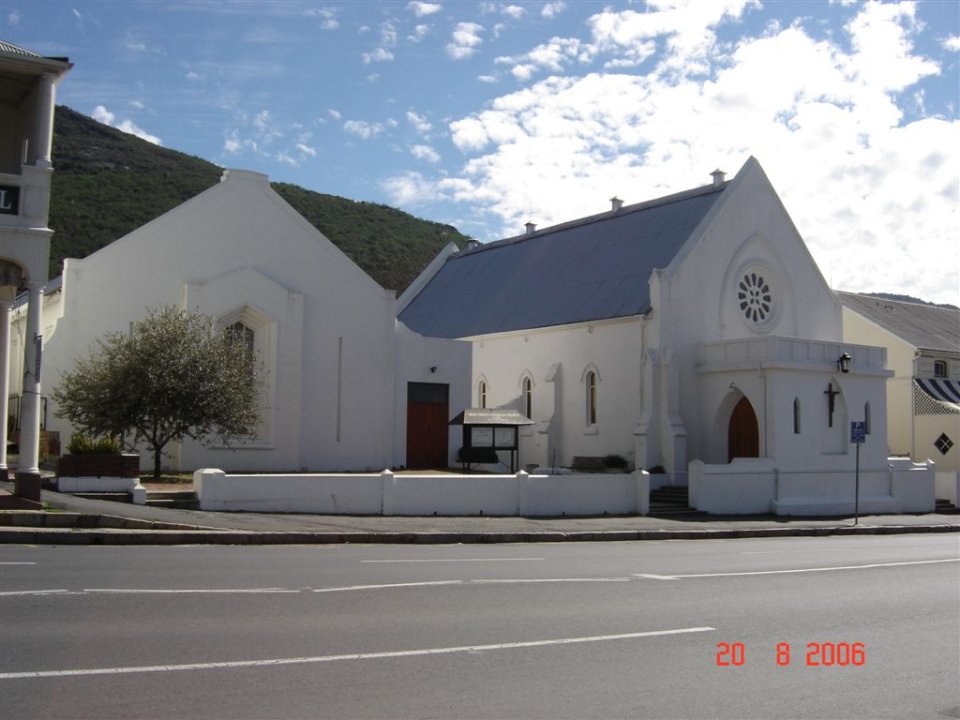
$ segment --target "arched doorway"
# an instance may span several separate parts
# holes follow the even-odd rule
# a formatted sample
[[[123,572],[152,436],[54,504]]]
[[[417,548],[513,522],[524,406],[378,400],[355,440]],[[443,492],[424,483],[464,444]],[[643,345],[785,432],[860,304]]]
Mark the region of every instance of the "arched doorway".
[[[742,397],[734,408],[729,420],[728,431],[728,462],[737,457],[759,457],[759,435],[757,418],[750,402],[746,397]]]

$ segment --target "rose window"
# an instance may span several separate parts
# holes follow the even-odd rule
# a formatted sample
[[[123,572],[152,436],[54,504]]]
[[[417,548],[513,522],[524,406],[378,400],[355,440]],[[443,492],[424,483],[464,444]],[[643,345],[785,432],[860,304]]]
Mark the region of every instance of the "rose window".
[[[754,272],[748,272],[740,281],[738,289],[738,301],[740,309],[747,319],[755,323],[764,323],[771,314],[773,301],[770,286],[761,274]]]

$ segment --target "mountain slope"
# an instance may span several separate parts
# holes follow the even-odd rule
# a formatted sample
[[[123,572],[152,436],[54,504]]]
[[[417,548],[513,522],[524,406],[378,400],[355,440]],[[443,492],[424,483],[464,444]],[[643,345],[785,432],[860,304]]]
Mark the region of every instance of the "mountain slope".
[[[66,107],[56,107],[53,153],[54,166],[49,225],[55,231],[51,243],[50,278],[60,274],[64,257],[85,257],[219,182],[222,168],[201,159],[158,146],[97,122]],[[381,285],[401,292],[449,241],[461,246],[468,239],[452,226],[423,220],[388,206],[322,194],[284,183],[272,183],[271,187]]]

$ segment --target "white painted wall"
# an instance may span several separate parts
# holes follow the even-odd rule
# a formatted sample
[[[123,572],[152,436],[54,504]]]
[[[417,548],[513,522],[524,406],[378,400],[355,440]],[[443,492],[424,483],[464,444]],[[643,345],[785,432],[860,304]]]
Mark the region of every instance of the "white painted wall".
[[[857,478],[853,468],[848,472],[808,470],[789,471],[778,468],[772,459],[738,459],[727,465],[707,465],[699,461],[691,461],[689,470],[691,506],[712,514],[756,514],[773,512],[778,515],[803,516],[824,516],[853,514],[857,506]],[[934,510],[934,467],[928,463],[915,464],[908,460],[891,458],[883,470],[861,469],[859,477],[859,512],[864,514],[887,513],[928,513]]]
[[[532,418],[538,424],[520,432],[520,465],[569,466],[575,456],[621,455],[633,466],[633,430],[640,411],[640,359],[642,352],[642,319],[630,318],[486,336],[473,340],[472,404],[479,407],[477,390],[481,377],[487,381],[487,407],[510,408],[523,412],[522,383],[524,376],[532,380]],[[589,368],[598,374],[597,422],[593,426],[587,422],[585,377]]]
[[[194,472],[194,485],[203,510],[428,516],[439,515],[550,516],[647,514],[649,510],[649,477],[647,473],[592,475],[550,475],[532,476],[522,471],[515,475],[397,474],[387,471],[377,474],[229,475],[218,469],[204,469]]]

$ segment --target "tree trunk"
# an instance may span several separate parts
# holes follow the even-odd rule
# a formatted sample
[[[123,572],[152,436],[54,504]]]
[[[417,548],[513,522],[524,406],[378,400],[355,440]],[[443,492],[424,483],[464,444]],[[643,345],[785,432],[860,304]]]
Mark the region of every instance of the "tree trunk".
[[[160,477],[161,473],[161,464],[162,448],[155,446],[154,449],[154,464],[153,477],[156,479]]]

